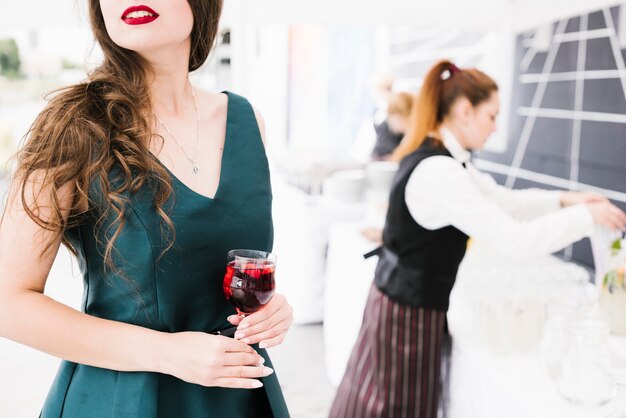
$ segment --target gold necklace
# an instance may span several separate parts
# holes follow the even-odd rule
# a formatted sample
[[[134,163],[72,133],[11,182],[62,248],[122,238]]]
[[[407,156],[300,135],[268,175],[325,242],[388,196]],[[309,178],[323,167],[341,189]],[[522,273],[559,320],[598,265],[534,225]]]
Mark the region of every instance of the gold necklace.
[[[199,141],[199,132],[200,122],[198,108],[197,110],[195,91],[192,85],[192,91],[193,103],[196,116],[197,127],[196,144],[194,157],[192,158],[182,145],[177,141],[175,137],[163,122],[161,119],[159,119],[153,112],[153,115],[155,118],[174,141],[184,154],[188,160],[192,163],[192,168],[193,174],[197,176],[199,172],[197,161]]]

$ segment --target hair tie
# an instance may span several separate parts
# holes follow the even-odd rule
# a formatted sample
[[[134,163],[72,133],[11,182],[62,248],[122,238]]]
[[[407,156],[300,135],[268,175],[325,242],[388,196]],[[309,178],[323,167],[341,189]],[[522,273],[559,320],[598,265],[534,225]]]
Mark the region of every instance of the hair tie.
[[[442,78],[443,80],[447,80],[459,73],[463,71],[462,70],[454,64],[450,63],[448,67],[442,74]]]

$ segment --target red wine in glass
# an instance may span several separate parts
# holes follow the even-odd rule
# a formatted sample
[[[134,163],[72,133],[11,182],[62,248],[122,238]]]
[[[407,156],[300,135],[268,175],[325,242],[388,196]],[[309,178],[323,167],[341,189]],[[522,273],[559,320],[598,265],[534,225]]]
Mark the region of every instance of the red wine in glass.
[[[275,274],[276,256],[268,252],[253,250],[231,250],[228,254],[228,259],[223,284],[224,293],[227,299],[236,309],[239,315],[247,315],[255,312],[268,303],[274,293],[275,285]]]

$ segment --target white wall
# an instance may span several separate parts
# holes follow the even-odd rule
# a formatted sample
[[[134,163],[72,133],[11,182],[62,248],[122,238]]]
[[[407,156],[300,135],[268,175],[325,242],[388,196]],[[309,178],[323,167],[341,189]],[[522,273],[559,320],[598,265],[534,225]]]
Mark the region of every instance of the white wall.
[[[474,29],[497,30],[501,28],[526,29],[559,19],[611,5],[624,4],[623,0],[419,0],[317,0],[225,0],[225,19],[243,17],[247,23],[338,23],[405,24],[429,27],[442,25],[464,29]],[[85,0],[1,0],[0,5],[0,32],[17,28],[24,29],[52,25],[77,24],[81,19],[79,13],[85,9]]]
[[[384,2],[377,0],[318,0],[314,1],[296,0],[226,0],[226,2],[238,2],[244,5],[249,22],[313,23],[379,24],[394,25],[404,24],[426,28],[446,26],[461,29],[499,30],[503,29],[519,31],[538,26],[552,21],[608,6],[623,4],[625,0],[422,0],[388,0]]]
[[[26,30],[39,28],[43,26],[63,26],[80,24],[84,19],[80,13],[84,14],[86,7],[86,0],[2,0],[0,3],[0,37],[3,33],[19,29]]]
[[[516,33],[510,30],[503,30],[492,32],[487,35],[484,59],[479,67],[497,82],[499,88],[500,112],[497,122],[497,130],[489,139],[484,149],[495,152],[503,152],[507,149],[510,118],[510,106],[512,94],[512,85],[514,73],[515,51],[515,39]]]
[[[245,3],[251,20],[257,22],[319,23],[374,24],[383,24],[392,25],[403,24],[427,27],[442,25],[464,28],[490,28],[501,27],[504,22],[502,17],[510,14],[510,3],[506,0],[484,0],[478,1],[456,0],[374,0],[318,0],[314,1],[294,0],[240,0]]]
[[[284,142],[287,137],[288,91],[288,26],[279,24],[268,24],[261,27],[250,27],[246,28],[248,42],[246,50],[247,55],[246,62],[246,72],[247,84],[245,93],[249,99],[261,112],[265,120],[267,138],[273,150],[284,147]]]

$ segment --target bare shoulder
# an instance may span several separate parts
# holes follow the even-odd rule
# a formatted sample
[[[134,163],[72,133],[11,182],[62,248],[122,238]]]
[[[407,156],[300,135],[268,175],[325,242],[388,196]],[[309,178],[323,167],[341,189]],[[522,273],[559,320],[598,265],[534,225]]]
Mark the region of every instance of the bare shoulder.
[[[228,111],[228,96],[223,93],[217,93],[204,91],[200,89],[196,89],[198,99],[198,105],[204,109],[208,109],[206,113],[214,118],[220,119],[225,119]],[[251,104],[253,108],[263,143],[266,144],[265,127],[265,121],[258,108]]]
[[[222,119],[226,118],[228,106],[228,95],[221,93],[210,92],[195,88],[198,101],[198,107],[204,110],[204,114],[211,118]]]

